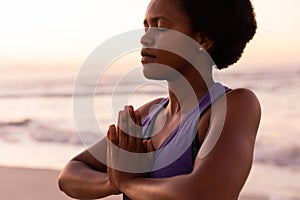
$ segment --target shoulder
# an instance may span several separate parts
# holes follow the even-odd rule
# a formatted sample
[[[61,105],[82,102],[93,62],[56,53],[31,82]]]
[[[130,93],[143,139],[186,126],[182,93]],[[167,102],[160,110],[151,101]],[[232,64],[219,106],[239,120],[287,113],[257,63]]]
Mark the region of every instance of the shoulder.
[[[252,90],[244,88],[237,88],[239,89],[234,89],[228,92],[227,94],[227,98],[229,98],[233,100],[238,100],[250,102],[254,103],[259,104],[259,103],[258,99],[256,95]]]
[[[251,116],[253,120],[255,115],[256,121],[260,119],[261,113],[261,109],[259,101],[257,97],[254,92],[248,89],[244,88],[239,88],[237,89],[233,89],[226,93],[226,97],[225,95],[212,104],[211,108],[209,108],[207,112],[205,112],[199,124],[199,129],[201,128],[201,124],[207,124],[207,128],[210,122],[212,122],[215,117],[212,117],[212,112],[214,113],[214,116],[224,116],[225,115],[228,123],[233,124],[239,122],[245,118],[240,116],[246,115]],[[214,110],[212,111],[212,107]]]
[[[144,119],[149,113],[149,112],[153,106],[157,105],[158,104],[164,99],[166,98],[158,98],[156,99],[155,99],[151,101],[148,102],[137,109],[141,114],[142,119]]]
[[[222,133],[223,137],[228,139],[232,142],[235,142],[243,140],[245,142],[247,141],[253,143],[255,140],[260,121],[261,117],[261,109],[259,101],[257,97],[254,92],[248,89],[243,88],[239,88],[231,91],[226,95],[226,108],[222,110],[226,113],[220,113],[218,114],[225,117],[219,117],[216,121],[217,125],[222,122],[223,126]],[[214,124],[214,121],[211,122]]]
[[[231,90],[227,95],[226,102],[227,100],[227,107],[226,111],[230,113],[240,113],[244,115],[247,114],[256,115],[254,116],[260,117],[261,113],[261,107],[258,99],[255,93],[252,91],[248,89],[244,88],[239,88],[237,89]]]
[[[212,104],[211,108],[204,114],[198,125],[198,136],[204,140],[204,137],[216,133],[221,134],[215,138],[217,138],[226,140],[226,144],[232,143],[233,144],[239,143],[239,141],[245,141],[239,144],[241,144],[247,141],[253,143],[256,137],[257,132],[260,121],[261,115],[261,109],[259,101],[257,97],[254,92],[248,89],[242,88],[237,88],[239,89],[234,89],[228,92],[221,98]]]
[[[223,125],[223,132],[226,132],[226,130],[231,133],[235,131],[241,132],[239,131],[242,129],[252,130],[250,134],[256,136],[256,130],[260,121],[261,113],[261,109],[259,101],[257,97],[254,92],[248,89],[242,88],[237,88],[239,89],[234,89],[226,93],[226,98],[220,98],[204,113],[199,122],[198,127],[198,132],[199,140],[203,141],[209,130],[207,129],[213,129],[213,127],[217,127],[221,124],[226,125],[225,131]],[[245,127],[251,127],[249,128]]]
[[[225,163],[224,159],[227,160],[228,168],[234,168],[232,164],[237,164],[238,167],[244,164],[245,169],[252,165],[251,164],[252,156],[261,115],[261,108],[258,99],[254,93],[248,89],[241,88],[239,89],[235,89],[226,94],[225,103],[219,100],[214,103],[217,109],[215,111],[211,110],[209,125],[206,138],[201,148],[202,150],[200,157],[204,157],[208,154],[213,157],[219,157],[222,162]],[[239,160],[239,164],[235,162]]]

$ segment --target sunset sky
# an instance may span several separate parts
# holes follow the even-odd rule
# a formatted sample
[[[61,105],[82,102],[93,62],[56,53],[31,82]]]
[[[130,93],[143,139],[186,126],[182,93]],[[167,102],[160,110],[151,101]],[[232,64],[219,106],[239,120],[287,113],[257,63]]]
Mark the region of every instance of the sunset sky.
[[[128,1],[116,0],[103,1],[99,0],[54,0],[48,1],[28,0],[24,1],[20,0],[1,1],[0,2],[0,67],[45,67],[58,66],[79,67],[93,50],[104,41],[114,36],[123,32],[138,28],[142,28],[142,23],[145,11],[149,0],[132,0]],[[300,66],[300,11],[300,0],[253,0],[257,16],[258,26],[259,26],[257,34],[254,39],[247,48],[240,65],[247,65],[268,67],[279,66]]]

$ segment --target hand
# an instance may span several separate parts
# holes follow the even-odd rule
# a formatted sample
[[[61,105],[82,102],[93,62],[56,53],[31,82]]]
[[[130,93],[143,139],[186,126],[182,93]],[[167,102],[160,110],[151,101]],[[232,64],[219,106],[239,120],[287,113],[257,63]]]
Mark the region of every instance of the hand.
[[[125,184],[127,180],[128,181],[134,178],[147,176],[147,173],[141,173],[141,169],[145,171],[150,171],[152,165],[146,153],[148,150],[153,151],[154,149],[152,143],[148,141],[144,142],[142,136],[141,117],[139,112],[134,110],[132,106],[126,106],[125,109],[119,112],[118,126],[116,129],[115,125],[110,125],[107,136],[108,140],[108,148],[107,152],[108,166],[109,166],[108,171],[109,176],[112,186],[117,188],[120,190],[121,186]]]

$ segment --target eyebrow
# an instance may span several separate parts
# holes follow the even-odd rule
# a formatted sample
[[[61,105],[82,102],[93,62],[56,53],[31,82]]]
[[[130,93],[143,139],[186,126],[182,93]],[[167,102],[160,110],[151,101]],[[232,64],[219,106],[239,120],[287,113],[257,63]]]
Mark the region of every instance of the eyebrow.
[[[155,23],[160,20],[161,20],[161,19],[172,23],[172,21],[167,18],[163,16],[156,16],[158,17],[154,17],[150,18],[150,23]],[[148,25],[147,19],[146,18],[143,22],[144,25]]]

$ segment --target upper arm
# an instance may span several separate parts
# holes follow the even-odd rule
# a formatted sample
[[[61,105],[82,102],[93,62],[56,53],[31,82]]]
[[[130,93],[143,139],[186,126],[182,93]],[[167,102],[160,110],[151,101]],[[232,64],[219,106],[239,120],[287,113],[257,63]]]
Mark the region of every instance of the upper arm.
[[[192,175],[194,181],[205,181],[205,184],[199,184],[202,188],[204,185],[206,191],[211,191],[216,187],[219,193],[213,192],[209,195],[217,195],[222,194],[223,198],[226,199],[224,195],[238,195],[246,180],[251,169],[253,154],[255,140],[261,114],[259,102],[254,94],[250,90],[244,89],[237,89],[232,92],[221,100],[216,101],[211,109],[211,114],[210,123],[207,136],[199,152],[198,157],[195,162],[194,169],[191,175]],[[224,104],[224,99],[226,100]]]

